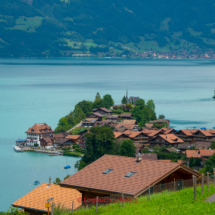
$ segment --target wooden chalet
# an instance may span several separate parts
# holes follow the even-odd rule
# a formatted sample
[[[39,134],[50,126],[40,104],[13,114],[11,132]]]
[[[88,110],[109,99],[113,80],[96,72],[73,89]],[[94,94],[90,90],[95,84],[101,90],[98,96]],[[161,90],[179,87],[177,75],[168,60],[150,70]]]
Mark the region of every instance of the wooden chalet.
[[[132,119],[132,113],[122,113],[120,116],[120,118],[125,119]]]
[[[162,161],[161,160],[143,159],[140,157],[128,157],[113,155],[105,155],[100,158],[60,183],[60,186],[77,189],[78,191],[82,193],[82,199],[86,199],[114,195],[119,195],[123,191],[125,197],[135,198],[146,193],[150,185],[151,188],[151,193],[166,190],[165,186],[171,182],[175,181],[177,185],[175,189],[182,189],[184,180],[192,180],[193,175],[198,177],[202,175],[196,171],[178,163]]]
[[[71,140],[64,138],[57,138],[59,139],[55,139],[54,142],[54,147],[68,147],[72,146],[71,141]]]
[[[192,130],[190,129],[183,129],[185,130],[180,130],[176,133],[176,137],[177,136],[185,142],[189,143],[193,143],[195,142],[194,138],[193,129]],[[197,131],[196,129],[195,131]]]
[[[44,137],[40,139],[40,143],[41,147],[45,147],[44,148],[48,146],[53,146],[53,138],[51,137]]]
[[[82,121],[82,126],[85,127],[93,127],[98,120],[98,118],[86,118],[86,119]]]
[[[96,108],[98,109],[93,109],[94,114],[95,113],[99,113],[103,115],[111,114],[112,112],[112,111],[106,108]]]
[[[70,140],[70,144],[73,145],[74,144],[78,144],[79,140],[81,136],[79,135],[69,135],[64,138]]]
[[[129,136],[123,133],[118,132],[114,132],[114,135],[116,139],[124,140],[125,139],[130,139]]]
[[[168,129],[170,126],[170,120],[166,119],[159,119],[151,121],[147,122],[150,124],[154,124],[155,123],[160,125],[164,124]]]
[[[149,142],[149,138],[146,134],[141,131],[132,131],[134,132],[130,132],[129,137],[134,143],[134,144],[136,143],[140,143],[145,145],[146,143],[148,146]],[[124,132],[125,134],[129,132]]]
[[[102,121],[102,119],[103,115],[99,113],[95,112],[90,114],[86,117],[89,118],[95,118],[93,119],[97,118],[97,121]]]
[[[159,145],[160,147],[163,146],[171,146],[177,148],[179,143],[184,143],[184,141],[173,134],[161,134],[157,136],[156,136],[149,140],[150,146],[151,147],[155,147],[153,146]]]
[[[106,120],[114,122],[119,122],[119,115],[107,115],[106,118]]]
[[[209,142],[211,138],[215,137],[214,136],[210,131],[211,130],[206,130],[198,129],[197,131],[193,133],[195,141],[204,141]]]

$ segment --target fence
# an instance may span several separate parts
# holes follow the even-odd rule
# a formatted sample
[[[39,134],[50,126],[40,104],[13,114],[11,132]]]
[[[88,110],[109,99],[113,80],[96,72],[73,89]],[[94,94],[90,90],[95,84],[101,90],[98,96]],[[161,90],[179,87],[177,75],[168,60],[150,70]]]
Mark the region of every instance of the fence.
[[[150,200],[151,195],[154,193],[158,193],[164,191],[177,191],[186,188],[193,187],[194,189],[194,199],[196,199],[196,186],[202,186],[202,195],[204,192],[204,185],[207,185],[207,190],[209,190],[209,185],[213,183],[215,187],[215,177],[211,180],[210,175],[208,172],[207,175],[202,174],[200,177],[196,178],[196,176],[193,176],[193,179],[185,180],[175,180],[169,183],[161,183],[153,186],[149,186],[147,190],[143,192],[140,196],[148,195],[148,200]],[[111,203],[121,203],[123,208],[126,203],[131,202],[136,202],[136,199],[130,197],[124,196],[123,191],[121,194],[103,197],[99,197],[88,199],[82,202],[81,206],[77,209],[75,210],[84,209],[82,208],[87,209],[94,207],[95,207],[95,213],[97,213],[98,207],[103,205],[107,205]],[[71,203],[72,207],[68,212],[73,213],[73,207],[74,203],[75,202]],[[215,168],[214,170],[213,177],[215,174]],[[53,211],[53,207],[52,210],[52,215],[54,214]]]

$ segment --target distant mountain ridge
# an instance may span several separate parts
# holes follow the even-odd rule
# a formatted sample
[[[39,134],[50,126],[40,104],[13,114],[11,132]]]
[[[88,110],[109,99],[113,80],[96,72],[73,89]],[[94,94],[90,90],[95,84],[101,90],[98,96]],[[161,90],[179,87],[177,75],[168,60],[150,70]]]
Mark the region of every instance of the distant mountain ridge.
[[[202,1],[198,0],[194,1],[176,0],[153,0],[132,0],[67,0],[0,0],[0,57],[49,57],[72,56],[72,54],[94,54],[105,53],[111,56],[131,55],[137,51],[141,53],[148,50],[165,51],[179,50],[183,48],[190,50],[198,48],[203,50],[214,49],[215,45],[215,16],[214,18],[215,6],[214,1],[210,0]]]

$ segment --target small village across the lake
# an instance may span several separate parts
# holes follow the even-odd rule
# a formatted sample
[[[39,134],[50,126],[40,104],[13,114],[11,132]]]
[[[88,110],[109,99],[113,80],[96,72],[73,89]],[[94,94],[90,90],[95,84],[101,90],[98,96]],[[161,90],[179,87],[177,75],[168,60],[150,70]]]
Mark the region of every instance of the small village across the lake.
[[[57,183],[51,185],[51,178],[48,184],[42,184],[34,190],[12,204],[12,206],[20,208],[31,214],[42,214],[47,213],[47,207],[43,204],[44,198],[53,196],[55,205],[62,204],[70,210],[77,210],[88,205],[93,206],[92,199],[102,199],[109,198],[111,203],[114,197],[120,196],[121,201],[127,198],[135,199],[141,196],[148,195],[165,190],[180,190],[184,188],[193,186],[193,182],[206,184],[213,183],[214,174],[214,170],[210,164],[210,159],[214,159],[215,153],[215,127],[211,128],[195,128],[177,130],[171,127],[171,121],[163,115],[156,117],[154,101],[150,100],[146,102],[142,99],[134,96],[130,97],[126,94],[122,99],[122,104],[114,105],[111,95],[106,94],[102,99],[98,92],[94,102],[86,101],[79,102],[71,113],[60,119],[57,127],[54,131],[47,123],[38,123],[29,128],[26,132],[26,139],[18,139],[13,149],[17,152],[35,152],[46,153],[52,156],[63,155],[81,157],[81,160],[76,163],[76,167],[79,171],[74,175],[66,177],[64,181]],[[38,196],[38,190],[42,192]],[[32,202],[33,198],[37,204]],[[59,199],[58,196],[64,196]]]

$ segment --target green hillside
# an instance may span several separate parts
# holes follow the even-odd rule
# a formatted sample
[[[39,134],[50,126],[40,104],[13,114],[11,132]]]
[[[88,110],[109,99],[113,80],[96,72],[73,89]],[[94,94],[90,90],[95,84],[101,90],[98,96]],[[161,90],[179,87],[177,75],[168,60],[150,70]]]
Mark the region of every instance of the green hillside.
[[[156,0],[152,1],[148,0],[143,1],[139,0],[111,0],[107,1],[103,0],[10,0],[0,0],[0,57],[52,57],[71,56],[74,54],[92,54],[102,56],[104,52],[106,56],[115,56],[130,55],[150,50],[161,51],[175,51],[183,49],[190,50],[199,49],[203,50],[214,49],[215,45],[215,18],[213,15],[215,11],[215,6],[214,1],[210,0],[203,1],[167,0],[160,1]]]
[[[98,207],[98,214],[107,215],[127,215],[134,214],[167,215],[207,215],[215,213],[215,204],[203,201],[208,197],[215,193],[215,189],[213,185],[210,185],[209,191],[206,191],[206,185],[204,195],[201,195],[201,187],[197,187],[197,198],[195,202],[193,199],[193,188],[184,189],[180,191],[174,192],[169,192],[165,191],[161,193],[157,194],[153,194],[150,201],[147,201],[147,196],[138,198],[137,203],[125,203],[125,206],[123,208],[121,203],[115,203],[105,206]],[[91,209],[85,209],[77,211],[72,214],[76,215],[95,215],[95,207]],[[56,211],[55,214],[67,215],[71,214],[68,212],[62,212]]]

